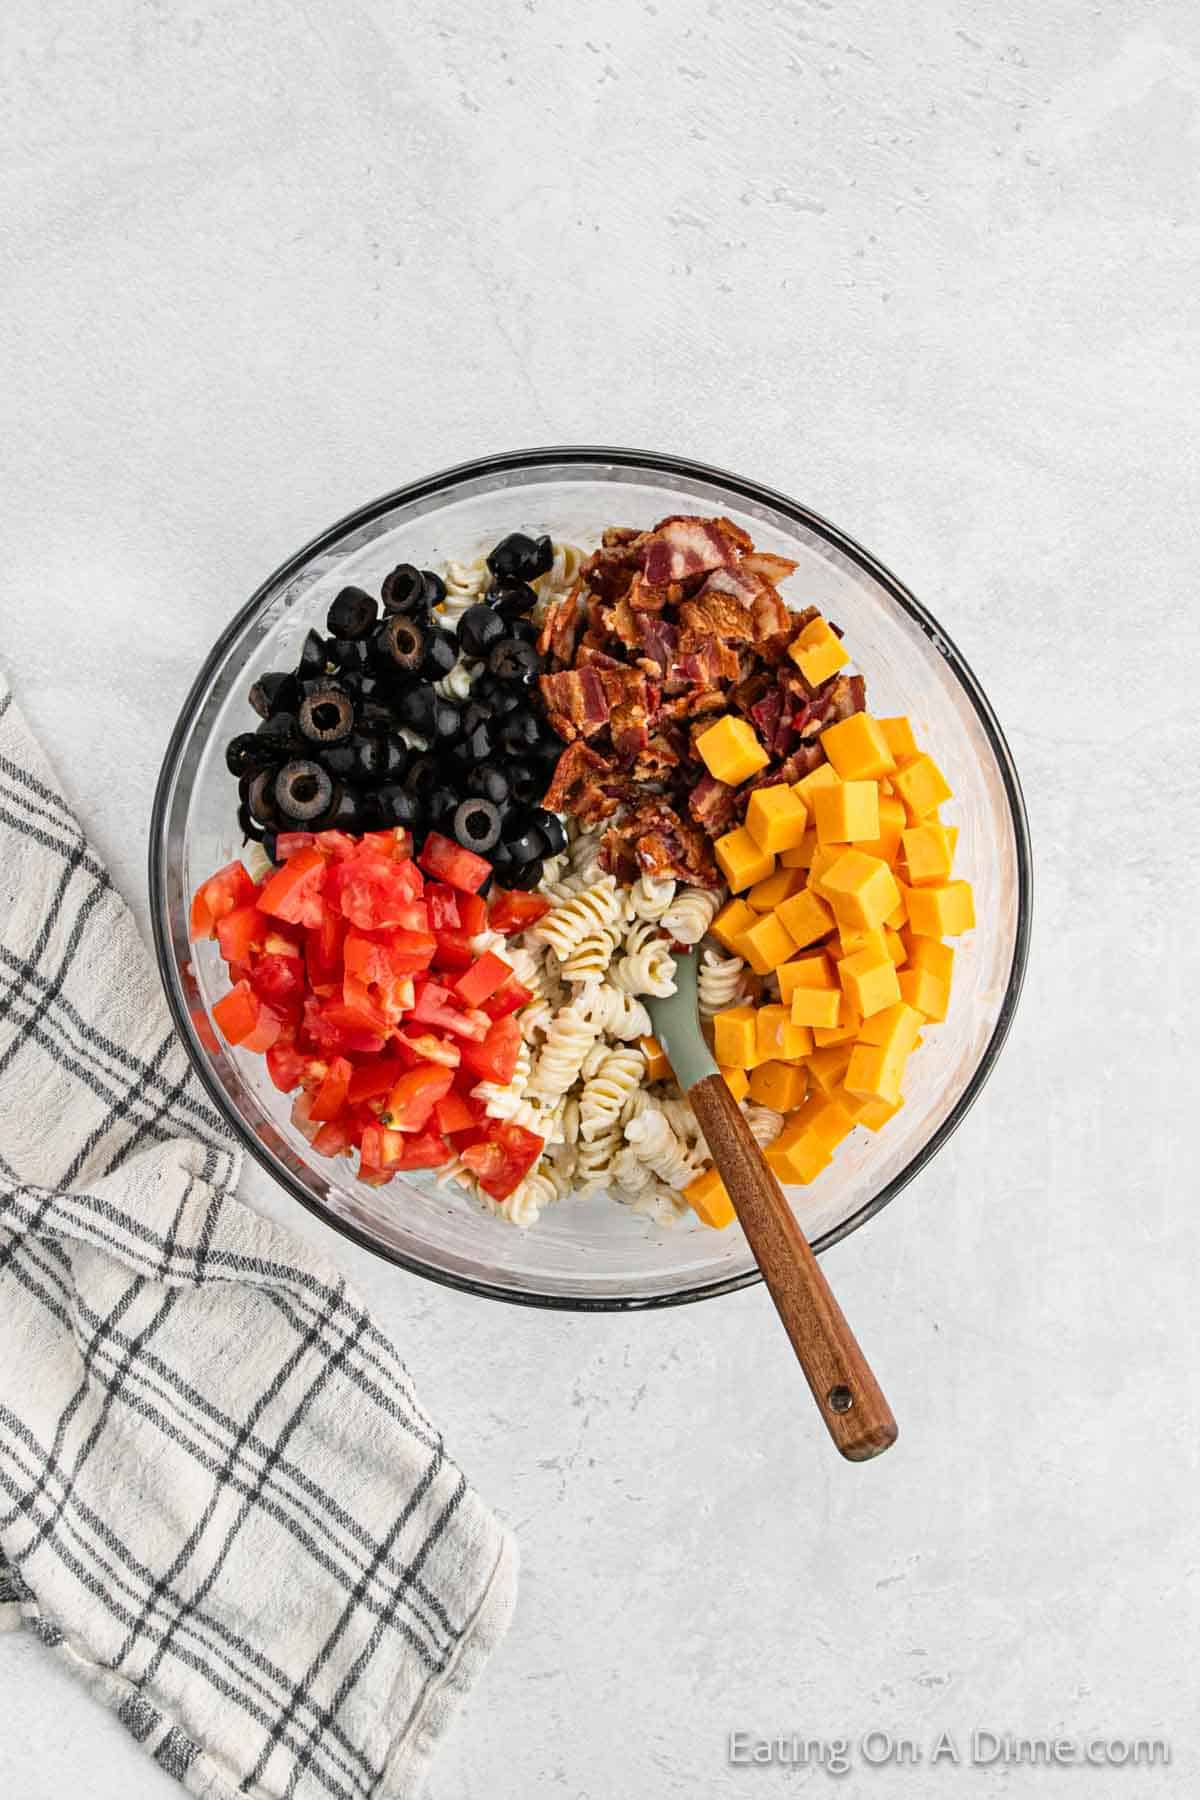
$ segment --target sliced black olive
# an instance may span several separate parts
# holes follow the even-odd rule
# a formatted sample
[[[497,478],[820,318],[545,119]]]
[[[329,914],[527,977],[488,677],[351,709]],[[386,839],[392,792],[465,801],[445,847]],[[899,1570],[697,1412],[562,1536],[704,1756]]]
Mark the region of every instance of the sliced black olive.
[[[427,738],[432,732],[435,708],[438,698],[433,687],[424,681],[409,685],[398,697],[396,704],[396,715],[400,722],[411,731]]]
[[[540,740],[540,728],[538,719],[528,707],[521,706],[509,713],[499,722],[499,745],[508,755],[522,757],[535,748]]]
[[[363,589],[355,586],[347,586],[340,591],[331,604],[326,619],[327,630],[334,639],[361,640],[369,636],[377,622],[379,609],[376,600]]]
[[[269,859],[274,864],[277,860],[277,832],[272,828],[267,828],[263,833],[261,840],[264,850]]]
[[[472,765],[479,765],[492,755],[495,745],[493,735],[488,723],[481,722],[465,735],[463,742],[463,750]]]
[[[517,836],[511,836],[506,829],[504,837],[513,862],[518,867],[522,867],[535,859],[544,859],[547,852],[546,840],[537,826],[531,826]]]
[[[358,727],[361,732],[386,733],[393,730],[396,724],[394,707],[374,698],[375,689],[370,693],[362,693],[356,710]],[[367,677],[360,684],[364,687],[375,678]]]
[[[549,855],[556,856],[566,851],[568,841],[565,825],[557,814],[540,807],[532,811],[532,821],[546,841]]]
[[[534,647],[513,636],[506,636],[495,643],[489,653],[487,663],[488,672],[510,682],[517,681],[530,682],[539,670],[540,660]]]
[[[278,823],[278,814],[274,799],[274,770],[264,768],[254,775],[250,781],[245,802],[252,818],[264,825]]]
[[[257,842],[261,840],[264,834],[265,827],[253,817],[247,804],[243,802],[239,806],[237,815],[238,825],[244,840]]]
[[[395,782],[386,784],[375,791],[371,798],[372,811],[382,826],[396,825],[410,828],[417,823],[422,811],[419,801],[406,785]]]
[[[415,757],[410,765],[405,778],[405,785],[421,806],[425,804],[433,790],[441,779],[438,759],[430,754],[422,753]]]
[[[457,633],[458,644],[463,654],[470,659],[476,660],[484,658],[493,644],[506,635],[504,622],[491,607],[485,604],[477,604],[467,609],[459,619]]]
[[[301,692],[296,675],[292,672],[268,671],[258,678],[249,691],[249,702],[263,720],[282,710],[294,712],[299,704]]]
[[[453,701],[438,697],[435,702],[430,736],[435,746],[451,744],[461,736],[462,722],[460,709]]]
[[[368,640],[359,638],[330,638],[327,644],[328,658],[339,670],[343,676],[364,674],[372,664],[372,646]]]
[[[274,737],[260,732],[238,734],[228,742],[225,754],[226,764],[230,773],[240,778],[252,775],[263,769],[277,765],[286,751],[280,747]]]
[[[509,777],[504,768],[493,762],[482,761],[474,765],[467,774],[465,786],[468,793],[488,800],[501,808],[509,801],[511,791]]]
[[[439,781],[428,795],[425,807],[427,817],[434,827],[440,829],[451,823],[459,803],[459,797],[455,789],[444,781]]]
[[[445,584],[441,577],[433,571],[425,570],[422,574],[424,597],[427,605],[431,608],[439,604],[445,599],[446,591]]]
[[[427,606],[423,574],[414,564],[402,563],[394,568],[385,578],[382,585],[381,594],[384,610],[389,613],[409,613],[417,609],[425,610]]]
[[[345,788],[341,792],[327,822],[329,828],[341,830],[350,833],[358,833],[366,828],[366,810],[363,797],[352,788]]]
[[[536,645],[539,635],[538,628],[528,619],[520,618],[511,622],[509,626],[509,635],[516,638],[520,641],[532,645]]]
[[[435,680],[448,675],[458,661],[458,647],[454,636],[436,627],[427,634],[421,671],[429,678]]]
[[[275,783],[275,799],[280,812],[289,819],[304,823],[319,819],[332,808],[335,798],[334,784],[329,774],[315,760],[297,759],[287,763],[279,770]]]
[[[353,689],[358,706],[359,724],[377,722],[383,726],[392,719],[392,707],[387,704],[394,692],[394,674],[386,677],[376,670],[352,677]]]
[[[529,582],[548,571],[553,564],[553,547],[549,536],[532,538],[522,533],[513,533],[497,544],[487,557],[487,566],[497,582]]]
[[[506,846],[501,841],[495,845],[489,856],[497,880],[504,886],[512,885],[512,878],[515,872],[515,866]]]
[[[305,698],[301,705],[298,720],[301,732],[306,739],[315,744],[328,745],[339,743],[350,736],[355,724],[355,710],[352,700],[342,687],[330,683],[318,687]]]
[[[355,732],[350,738],[321,752],[321,761],[328,771],[341,781],[348,781],[357,785],[368,785],[384,779],[389,771],[388,760],[389,746],[387,738],[375,733]]]
[[[536,804],[544,792],[546,784],[541,770],[533,763],[525,759],[511,761],[506,765],[513,799],[520,805],[526,806]]]
[[[453,824],[454,837],[459,844],[480,854],[486,854],[498,843],[500,836],[500,813],[497,806],[484,798],[470,798],[461,802],[454,811]]]
[[[538,887],[543,877],[544,865],[541,857],[536,857],[524,865],[513,864],[507,878],[507,885],[519,891],[532,891]]]
[[[293,750],[301,747],[303,743],[296,715],[290,712],[282,711],[275,713],[257,727],[256,736],[272,747],[271,752],[277,762],[282,760]],[[304,700],[301,693],[300,704]]]
[[[532,587],[522,581],[495,586],[489,595],[489,603],[503,620],[510,622],[525,619],[535,604],[537,597]]]
[[[380,739],[382,755],[378,780],[393,781],[401,778],[410,764],[412,753],[402,741],[391,736]]]
[[[472,686],[471,697],[487,709],[491,715],[498,718],[518,705],[523,704],[528,698],[528,689],[522,684],[511,683],[485,671],[478,678]]]
[[[406,672],[414,672],[421,666],[426,646],[426,634],[415,620],[403,614],[395,614],[388,618],[374,640],[377,657],[385,664]]]
[[[305,637],[298,664],[297,672],[301,679],[314,679],[324,674],[327,660],[325,642],[314,630],[310,630]]]

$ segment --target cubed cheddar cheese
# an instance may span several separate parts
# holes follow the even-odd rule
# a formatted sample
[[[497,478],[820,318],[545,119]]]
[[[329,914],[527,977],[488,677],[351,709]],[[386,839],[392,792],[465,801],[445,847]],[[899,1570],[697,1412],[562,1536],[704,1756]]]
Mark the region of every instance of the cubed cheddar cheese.
[[[840,1083],[852,1055],[853,1043],[847,1043],[818,1048],[805,1060],[812,1082],[824,1092],[829,1092]]]
[[[717,839],[713,846],[715,857],[731,890],[736,894],[767,878],[774,872],[775,860],[773,856],[761,850],[745,826],[739,827]]]
[[[836,977],[828,959],[822,952],[794,958],[780,966],[776,972],[781,998],[784,1003],[789,1003],[798,989],[803,988],[837,989]]]
[[[907,828],[902,835],[904,870],[909,885],[919,887],[945,884],[949,880],[952,869],[953,852],[946,827],[935,821],[927,821],[920,825]]]
[[[847,1000],[864,1020],[901,1001],[896,967],[885,952],[881,955],[871,950],[863,950],[845,956],[839,964],[838,973]]]
[[[901,1084],[906,1059],[897,1047],[855,1043],[842,1081],[848,1092],[864,1098],[879,1100],[893,1106],[899,1102]]]
[[[843,1086],[832,1089],[832,1095],[846,1110],[856,1123],[876,1133],[903,1105],[903,1099],[893,1104],[873,1098],[850,1094]]]
[[[710,933],[730,954],[736,954],[735,943],[741,932],[754,924],[756,915],[746,900],[736,898],[730,900],[714,919],[709,928]]]
[[[792,1022],[788,1008],[780,1004],[767,1004],[758,1008],[756,1023],[756,1045],[759,1065],[772,1059],[784,1061],[798,1060],[811,1052],[813,1045],[811,1034],[807,1028]]]
[[[835,1027],[839,1022],[842,996],[838,989],[830,987],[798,987],[792,995],[790,1003],[792,1024],[810,1027]]]
[[[906,1003],[916,1009],[930,1022],[940,1022],[947,1016],[950,994],[949,985],[927,969],[915,968],[902,968],[898,976],[901,995]]]
[[[878,723],[897,766],[917,756],[920,752],[909,719],[904,715],[887,718],[879,718]]]
[[[884,922],[886,928],[899,932],[907,923],[907,911],[904,900],[904,888],[898,883],[900,895],[896,905],[886,918]]]
[[[669,1060],[660,1042],[654,1036],[644,1036],[639,1039],[639,1046],[645,1059],[645,1078],[647,1082],[656,1082],[667,1078],[672,1072]]]
[[[968,881],[958,880],[939,886],[905,888],[904,899],[910,932],[917,937],[939,938],[959,935],[974,928],[975,920],[972,889]]]
[[[897,798],[882,793],[882,783],[880,783],[879,816],[879,834],[876,840],[860,842],[857,846],[865,852],[893,866],[900,852],[903,832],[907,821],[907,814],[903,803]]]
[[[778,867],[774,873],[748,890],[746,900],[751,910],[758,913],[773,912],[786,899],[803,888],[806,882],[803,871]]]
[[[866,951],[871,953],[881,960],[889,955],[885,926],[869,929],[840,929],[837,940],[842,956],[847,956]]]
[[[895,1049],[901,1057],[906,1059],[915,1047],[919,1038],[923,1017],[918,1011],[901,1000],[865,1019],[858,1035],[859,1044],[873,1044],[889,1050]]]
[[[894,772],[896,764],[879,722],[870,715],[860,711],[821,732],[820,742],[837,775],[843,780],[874,780]]]
[[[739,1006],[716,1013],[713,1022],[716,1059],[719,1065],[743,1069],[753,1068],[758,1062],[755,1010],[752,1006]]]
[[[952,983],[955,960],[955,948],[930,936],[916,936],[909,930],[902,934],[906,945],[909,965],[913,968],[929,970],[949,987]]]
[[[806,625],[789,647],[789,655],[799,668],[807,684],[815,690],[848,662],[849,656],[837,634],[823,617],[819,616]]]
[[[775,917],[782,923],[795,949],[801,949],[826,936],[833,930],[835,920],[830,908],[810,889],[806,889],[782,903]]]
[[[837,1025],[832,1027],[813,1027],[814,1046],[820,1050],[856,1040],[862,1022],[860,1014],[848,995],[844,991]]]
[[[744,719],[727,713],[695,738],[695,748],[709,772],[717,780],[735,787],[767,766],[769,757],[759,742],[750,724]]]
[[[784,1142],[783,1136],[766,1150],[765,1155],[768,1164],[781,1182],[808,1185],[830,1165],[831,1154],[809,1133],[800,1139]]]
[[[782,1113],[790,1112],[801,1104],[807,1092],[807,1075],[804,1069],[794,1063],[772,1060],[760,1064],[749,1076],[749,1098],[756,1103]]]
[[[835,784],[841,779],[831,763],[827,761],[820,764],[794,784],[794,790],[811,810],[814,792],[822,787]]]
[[[801,1142],[807,1137],[811,1137],[827,1152],[831,1152],[848,1136],[855,1123],[846,1107],[842,1105],[833,1093],[822,1092],[811,1096],[793,1120],[797,1142]]]
[[[709,1168],[697,1176],[684,1187],[682,1194],[703,1224],[718,1230],[726,1228],[736,1215],[726,1187],[716,1169]]]
[[[818,839],[808,873],[808,886],[820,897],[824,897],[822,884],[825,873],[836,863],[845,850],[845,846],[838,844],[821,844]]]
[[[735,942],[735,953],[743,958],[757,974],[769,973],[792,956],[796,947],[782,920],[783,908],[795,902],[788,901],[774,913],[755,915],[755,923],[739,935]],[[802,894],[794,899],[803,899]]]
[[[832,867],[824,871],[821,878],[822,894],[828,899],[840,926],[870,928],[882,925],[901,897],[895,877],[886,863],[852,847],[842,853]]]
[[[817,836],[815,828],[809,827],[797,847],[781,853],[780,862],[782,867],[797,870],[806,870],[810,868],[817,845]]]
[[[813,797],[814,820],[819,844],[843,844],[852,842],[878,840],[880,834],[880,805],[878,784],[874,781],[847,780],[818,789]]]
[[[808,809],[803,798],[790,786],[780,783],[754,789],[750,795],[745,817],[746,828],[761,850],[773,854],[792,849],[801,843],[808,821]]]
[[[732,1067],[719,1066],[719,1071],[727,1086],[736,1100],[740,1101],[745,1098],[749,1090],[749,1077],[745,1069]]]
[[[916,822],[930,814],[940,805],[952,797],[952,791],[934,760],[928,754],[920,754],[897,771],[893,778],[893,788],[906,807],[910,820]]]

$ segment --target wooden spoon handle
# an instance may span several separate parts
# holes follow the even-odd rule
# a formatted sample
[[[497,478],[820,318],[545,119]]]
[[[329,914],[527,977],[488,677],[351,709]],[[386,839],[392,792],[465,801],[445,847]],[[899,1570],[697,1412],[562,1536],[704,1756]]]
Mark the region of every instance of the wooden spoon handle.
[[[723,1078],[716,1074],[705,1077],[690,1088],[688,1097],[829,1432],[839,1452],[850,1460],[862,1461],[878,1455],[895,1442],[898,1432],[894,1417],[790,1207]]]

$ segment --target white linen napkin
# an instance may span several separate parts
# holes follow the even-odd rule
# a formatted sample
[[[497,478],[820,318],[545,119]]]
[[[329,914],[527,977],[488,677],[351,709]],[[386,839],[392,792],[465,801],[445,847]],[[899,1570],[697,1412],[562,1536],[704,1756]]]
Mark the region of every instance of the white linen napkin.
[[[241,1157],[190,1071],[132,919],[72,814],[0,676],[0,1628],[24,1624],[68,1661],[161,1765],[198,1796],[382,1800],[419,1793],[431,1752],[507,1626],[516,1586],[516,1546],[449,1458],[397,1354],[332,1265],[233,1197]]]

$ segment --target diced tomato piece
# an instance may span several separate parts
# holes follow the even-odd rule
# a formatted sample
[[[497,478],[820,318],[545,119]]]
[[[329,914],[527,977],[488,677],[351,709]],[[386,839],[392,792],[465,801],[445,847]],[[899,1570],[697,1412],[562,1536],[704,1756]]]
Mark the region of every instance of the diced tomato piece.
[[[487,951],[454,983],[453,992],[464,1005],[471,1007],[479,1007],[513,975],[511,965],[491,951]]]
[[[229,1043],[236,1045],[246,1041],[257,1025],[261,1004],[247,981],[239,981],[231,990],[215,1003],[212,1009],[213,1019]]]
[[[321,1130],[320,1124],[311,1120],[310,1112],[312,1096],[306,1089],[296,1095],[291,1110],[291,1121],[311,1143]]]
[[[234,860],[200,885],[193,898],[190,923],[192,937],[209,938],[214,936],[218,922],[237,909],[255,902],[258,892],[254,882],[241,860]]]
[[[267,1051],[279,1038],[285,1030],[286,1022],[282,1016],[262,1002],[258,1002],[259,1012],[254,1028],[249,1035],[242,1040],[243,1047],[249,1051],[261,1054]]]
[[[254,903],[238,908],[218,920],[216,930],[221,954],[227,963],[249,964],[252,952],[265,941],[268,921]]]
[[[346,860],[359,853],[359,840],[347,833],[337,830],[327,830],[316,834],[315,843],[326,857],[338,861]]]
[[[436,933],[435,965],[441,970],[456,972],[467,970],[474,961],[470,934],[463,930],[455,928],[446,928]]]
[[[493,1121],[483,1141],[464,1146],[459,1150],[464,1165],[474,1173],[484,1191],[496,1199],[503,1199],[512,1193],[540,1157],[544,1144],[541,1137],[509,1121]]]
[[[398,1058],[386,1058],[380,1057],[360,1064],[354,1069],[349,1082],[347,1098],[349,1104],[356,1105],[368,1100],[381,1097],[389,1093],[405,1067]]]
[[[365,833],[357,841],[360,848],[389,856],[394,860],[400,861],[410,858],[412,845],[410,834],[401,827]],[[416,877],[417,885],[414,892],[420,894],[422,878],[415,867],[413,873]]]
[[[406,1135],[404,1148],[395,1166],[399,1170],[410,1170],[440,1167],[450,1159],[453,1153],[440,1134],[432,1130]]]
[[[533,999],[533,993],[512,975],[489,997],[481,1003],[482,1010],[494,1021],[517,1011]]]
[[[459,905],[459,896],[454,889],[441,882],[428,882],[425,891],[425,898],[428,909],[430,928],[437,932],[447,929],[458,929],[462,926]]]
[[[399,1077],[387,1099],[381,1118],[392,1130],[419,1131],[427,1124],[435,1103],[449,1092],[453,1082],[453,1071],[436,1064],[422,1064],[407,1071]]]
[[[420,1062],[432,1062],[455,1070],[461,1062],[461,1051],[457,1045],[431,1032],[416,1034],[401,1031],[396,1033],[396,1041],[407,1066],[414,1066]]]
[[[302,1007],[305,991],[304,964],[300,957],[295,955],[264,954],[255,961],[249,978],[252,986],[261,999],[286,1015],[298,1015]]]
[[[489,904],[488,923],[494,929],[506,935],[514,935],[540,920],[550,909],[550,902],[538,894],[497,888],[493,889]]]
[[[310,1059],[299,1050],[290,1034],[283,1034],[266,1052],[267,1070],[274,1085],[282,1092],[290,1092],[299,1086]]]
[[[362,1168],[377,1171],[393,1170],[404,1148],[404,1133],[375,1123],[364,1129],[361,1145]]]
[[[420,928],[423,922],[410,908],[422,900],[423,884],[420,874],[410,860],[396,860],[368,847],[353,858],[334,867],[330,875],[330,898],[349,922],[362,930],[379,930],[402,926],[407,929]]]
[[[313,846],[316,842],[316,834],[306,831],[287,831],[278,834],[276,840],[276,863],[283,863],[300,851]]]
[[[352,1064],[345,1057],[337,1056],[331,1061],[324,1077],[315,1093],[309,1114],[310,1118],[324,1122],[334,1120],[341,1111],[347,1100],[349,1083],[353,1072]]]
[[[492,874],[491,865],[482,857],[464,848],[440,833],[432,832],[427,835],[418,860],[422,868],[430,875],[468,893],[475,893]]]
[[[327,864],[319,849],[309,846],[298,851],[267,881],[259,897],[258,903],[262,911],[310,928],[320,926],[326,910],[324,891]]]
[[[322,1001],[310,995],[304,1005],[301,1029],[301,1043],[326,1056],[369,1054],[380,1051],[386,1042],[386,1032],[365,1028],[353,1008],[347,1010],[342,1002],[335,1000]]]
[[[338,914],[330,909],[318,927],[308,930],[305,937],[305,961],[309,983],[315,993],[325,995],[340,989],[341,981],[343,946],[346,930],[344,922]]]
[[[487,924],[487,904],[479,894],[458,893],[459,926],[468,936],[472,936],[484,930]]]
[[[352,1134],[348,1123],[344,1118],[323,1124],[313,1140],[313,1148],[317,1153],[327,1157],[336,1157],[346,1152],[352,1145]]]
[[[219,1053],[220,1044],[207,1012],[200,1006],[190,1009],[191,1022],[201,1043],[211,1054]]]
[[[428,930],[396,929],[388,934],[388,949],[394,971],[397,975],[422,971],[432,964],[437,945],[436,937]]]
[[[515,1016],[509,1015],[491,1023],[483,1041],[465,1043],[463,1047],[463,1064],[477,1073],[481,1079],[505,1086],[513,1077],[522,1040],[520,1028]]]
[[[434,1109],[438,1130],[446,1137],[475,1129],[477,1122],[476,1117],[461,1095],[452,1090],[436,1103]]]
[[[453,1032],[456,1036],[481,1041],[486,1035],[489,1023],[486,1015],[481,1011],[458,1009],[449,990],[433,981],[427,981],[419,988],[409,1017],[413,1023],[425,1024]]]

